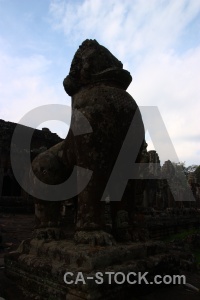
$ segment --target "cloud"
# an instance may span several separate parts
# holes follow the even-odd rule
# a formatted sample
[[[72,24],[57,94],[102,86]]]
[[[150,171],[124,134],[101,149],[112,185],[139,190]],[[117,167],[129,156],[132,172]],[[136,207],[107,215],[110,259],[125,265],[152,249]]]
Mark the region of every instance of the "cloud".
[[[51,61],[47,60],[44,56],[35,54],[24,57],[17,56],[19,57],[12,56],[1,49],[0,54],[0,103],[1,117],[2,119],[18,123],[23,116],[33,109],[39,106],[52,103],[67,103],[65,95],[56,86],[50,85],[48,74],[49,70],[52,69]],[[67,130],[67,126],[62,124],[62,125],[56,128],[59,135],[66,136]],[[34,120],[30,120],[29,126],[32,127],[34,123]],[[54,124],[48,123],[49,127],[53,129]]]
[[[130,86],[129,91],[140,105],[154,105],[158,106],[169,134],[180,160],[195,163],[200,163],[199,155],[196,150],[200,147],[200,139],[191,140],[191,136],[199,136],[199,122],[200,100],[200,88],[199,84],[200,62],[200,48],[189,50],[185,55],[177,57],[175,54],[171,53],[154,57],[152,56],[147,59],[145,63],[138,68],[132,85]]]
[[[54,28],[62,30],[69,39],[73,41],[81,41],[86,38],[97,38],[101,42],[116,52],[117,55],[122,55],[122,58],[131,57],[143,51],[155,51],[160,52],[161,50],[171,46],[177,39],[180,33],[197,15],[200,10],[200,2],[184,0],[180,1],[166,1],[154,0],[150,1],[140,0],[136,1],[128,0],[121,1],[109,0],[105,5],[104,1],[98,0],[94,1],[90,0],[86,0],[81,2],[64,1],[52,0],[50,7],[50,13],[52,17],[52,23]]]
[[[180,160],[185,161],[189,164],[200,164],[200,147],[199,135],[200,87],[199,83],[200,73],[200,44],[197,38],[199,30],[198,17],[200,13],[200,2],[185,0],[175,1],[171,0],[153,0],[149,1],[143,0],[110,0],[106,2],[102,0],[67,1],[61,0],[50,0],[49,15],[42,15],[42,18],[50,22],[45,28],[29,27],[27,22],[21,22],[20,28],[27,28],[23,33],[24,43],[18,36],[13,39],[4,34],[0,36],[0,100],[1,118],[12,121],[17,122],[29,111],[38,106],[53,103],[69,104],[70,100],[66,95],[60,83],[66,74],[62,75],[65,71],[63,65],[66,60],[63,48],[67,45],[68,62],[83,40],[87,38],[95,38],[100,43],[105,46],[124,63],[124,67],[131,72],[134,80],[127,91],[136,99],[138,105],[158,106],[165,124]],[[52,131],[56,131],[64,137],[68,129],[58,125],[49,125]],[[35,33],[33,38],[31,30],[36,29],[41,33],[41,37]],[[26,20],[32,17],[32,12],[27,11]],[[20,48],[12,42],[19,39]],[[62,41],[62,33],[64,35],[65,41]],[[151,148],[150,138],[148,142]],[[52,45],[53,50],[48,48]]]
[[[197,30],[193,24],[200,12],[200,2],[187,0],[175,1],[156,0],[148,1],[142,0],[134,1],[130,0],[118,1],[111,0],[106,2],[87,0],[80,2],[51,0],[50,13],[52,17],[52,25],[55,29],[63,32],[69,42],[76,46],[87,38],[95,38],[112,52],[124,63],[124,67],[128,69],[133,76],[133,82],[128,90],[130,94],[134,97],[139,105],[156,105],[159,109],[177,153],[181,161],[185,161],[189,164],[195,163],[200,165],[199,144],[198,138],[192,142],[189,136],[199,136],[200,87],[199,83],[200,73],[200,46],[195,40],[195,45],[185,39]]]

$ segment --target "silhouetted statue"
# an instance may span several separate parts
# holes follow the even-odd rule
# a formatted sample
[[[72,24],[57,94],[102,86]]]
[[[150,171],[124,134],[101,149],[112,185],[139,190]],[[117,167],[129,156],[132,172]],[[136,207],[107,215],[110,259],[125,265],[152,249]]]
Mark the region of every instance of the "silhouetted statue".
[[[77,213],[75,241],[82,243],[110,244],[114,243],[113,234],[116,239],[125,239],[129,238],[129,230],[132,220],[131,220],[134,207],[134,196],[135,184],[134,180],[130,180],[124,193],[122,200],[118,202],[114,201],[116,199],[110,199],[112,226],[110,233],[106,231],[104,222],[105,204],[101,199],[125,138],[138,106],[134,100],[126,91],[132,80],[130,73],[124,69],[122,64],[111,52],[101,45],[95,40],[85,40],[74,55],[69,74],[64,80],[64,86],[65,90],[72,98],[72,113],[70,129],[66,138],[56,149],[62,152],[62,157],[56,154],[51,155],[51,151],[55,151],[55,146],[37,157],[33,163],[33,169],[38,178],[45,183],[56,184],[64,181],[72,172],[75,165],[93,171],[90,181],[86,187],[77,197]],[[73,129],[82,126],[81,122],[81,118],[77,117],[77,111],[81,113],[89,122],[93,132],[74,136]],[[139,112],[139,121],[134,131],[138,134],[139,151],[136,162],[140,162],[144,138],[144,131],[142,119]],[[130,143],[130,149],[137,148],[137,140],[133,139]],[[57,203],[49,203],[52,207],[52,212],[48,214],[53,216],[53,210],[61,204]],[[53,174],[60,174],[60,179],[57,175],[55,183],[52,180]],[[50,163],[55,169],[48,170],[48,163]],[[39,200],[40,204],[48,206],[44,201]],[[79,174],[77,174],[77,184],[79,184]],[[130,163],[134,163],[130,157]],[[55,159],[56,163],[51,162]],[[117,188],[118,182],[115,183]]]

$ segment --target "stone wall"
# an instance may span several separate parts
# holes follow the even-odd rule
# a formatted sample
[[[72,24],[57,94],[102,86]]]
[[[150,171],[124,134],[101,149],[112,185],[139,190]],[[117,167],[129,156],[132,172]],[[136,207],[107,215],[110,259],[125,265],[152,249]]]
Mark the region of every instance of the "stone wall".
[[[25,136],[31,132],[33,129],[22,125],[11,122],[7,122],[3,120],[0,120],[0,211],[5,211],[9,212],[13,211],[18,212],[33,212],[34,206],[32,198],[23,190],[15,178],[13,174],[10,157],[10,152],[11,144],[13,133],[17,125],[22,128]],[[46,128],[42,130],[35,129],[33,134],[31,143],[30,147],[31,151],[30,156],[32,160],[36,155],[58,143],[62,140],[57,134],[52,132]],[[23,149],[23,147],[19,148],[21,149],[16,149],[16,155],[27,152],[27,149]],[[20,171],[23,177],[26,170],[22,170]]]
[[[171,161],[166,161],[161,168],[159,156],[155,150],[145,151],[146,158],[148,161],[148,169],[144,172],[147,172],[150,179],[145,181],[144,185],[145,187],[143,192],[138,201],[140,204],[140,209],[153,208],[156,210],[162,211],[169,208],[194,207],[198,210],[200,207],[200,184],[196,181],[195,173],[191,173],[188,177],[188,183],[196,200],[195,202],[190,203],[184,202],[185,192],[184,187],[178,184],[175,169]],[[25,208],[27,203],[32,203],[30,195],[27,195],[17,182],[13,174],[10,159],[10,151],[12,136],[17,125],[23,128],[25,133],[29,133],[32,129],[28,127],[14,123],[0,120],[0,211],[2,207],[9,211],[9,207],[20,209],[18,203],[20,203],[19,198],[23,199],[23,207]],[[33,135],[31,143],[31,161],[36,157],[36,155],[48,149],[62,140],[56,133],[52,133],[48,128],[44,128],[41,130],[35,129]],[[175,201],[173,197],[167,180],[173,183],[176,189],[177,197],[180,201]],[[17,149],[16,155],[22,151],[27,149]],[[5,204],[9,202],[9,206]],[[32,211],[32,208],[27,210]]]

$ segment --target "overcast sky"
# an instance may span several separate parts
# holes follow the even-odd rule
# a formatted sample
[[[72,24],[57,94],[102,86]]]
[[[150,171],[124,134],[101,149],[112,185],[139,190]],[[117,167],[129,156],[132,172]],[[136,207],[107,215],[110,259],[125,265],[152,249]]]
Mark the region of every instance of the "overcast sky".
[[[200,1],[194,0],[106,0],[70,0],[66,1],[60,0],[0,0],[0,119],[15,122],[19,122],[24,115],[39,106],[47,104],[70,104],[70,98],[64,91],[62,83],[64,78],[68,73],[72,58],[79,45],[87,38],[95,39],[110,50],[117,58],[123,62],[125,68],[131,73],[133,80],[128,91],[140,106],[157,106],[159,110],[176,152],[180,161],[187,165],[196,164],[200,165]],[[65,137],[68,130],[67,125],[58,121],[42,123],[39,127],[49,127],[52,132],[57,132],[60,136]],[[153,149],[153,144],[147,134],[148,150]],[[34,126],[31,119],[29,126]]]

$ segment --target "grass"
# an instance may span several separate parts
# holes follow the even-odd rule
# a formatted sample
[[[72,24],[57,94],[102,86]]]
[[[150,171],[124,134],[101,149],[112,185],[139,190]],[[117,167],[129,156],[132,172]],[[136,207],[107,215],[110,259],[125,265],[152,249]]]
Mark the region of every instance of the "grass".
[[[179,233],[175,234],[173,234],[163,239],[163,241],[168,242],[175,240],[181,240],[185,239],[188,235],[196,234],[200,234],[200,229],[195,229],[195,228],[193,229],[185,230]]]
[[[200,234],[200,229],[197,229],[193,228],[195,229],[185,230],[182,232],[175,234],[169,236],[162,240],[165,242],[170,242],[174,240],[179,241],[183,240],[189,236],[189,235],[196,234]],[[199,249],[197,248],[193,248],[193,250],[191,245],[191,250],[195,257],[197,263],[200,267],[200,247]]]
[[[193,252],[194,255],[197,263],[200,267],[200,250],[195,249]]]

